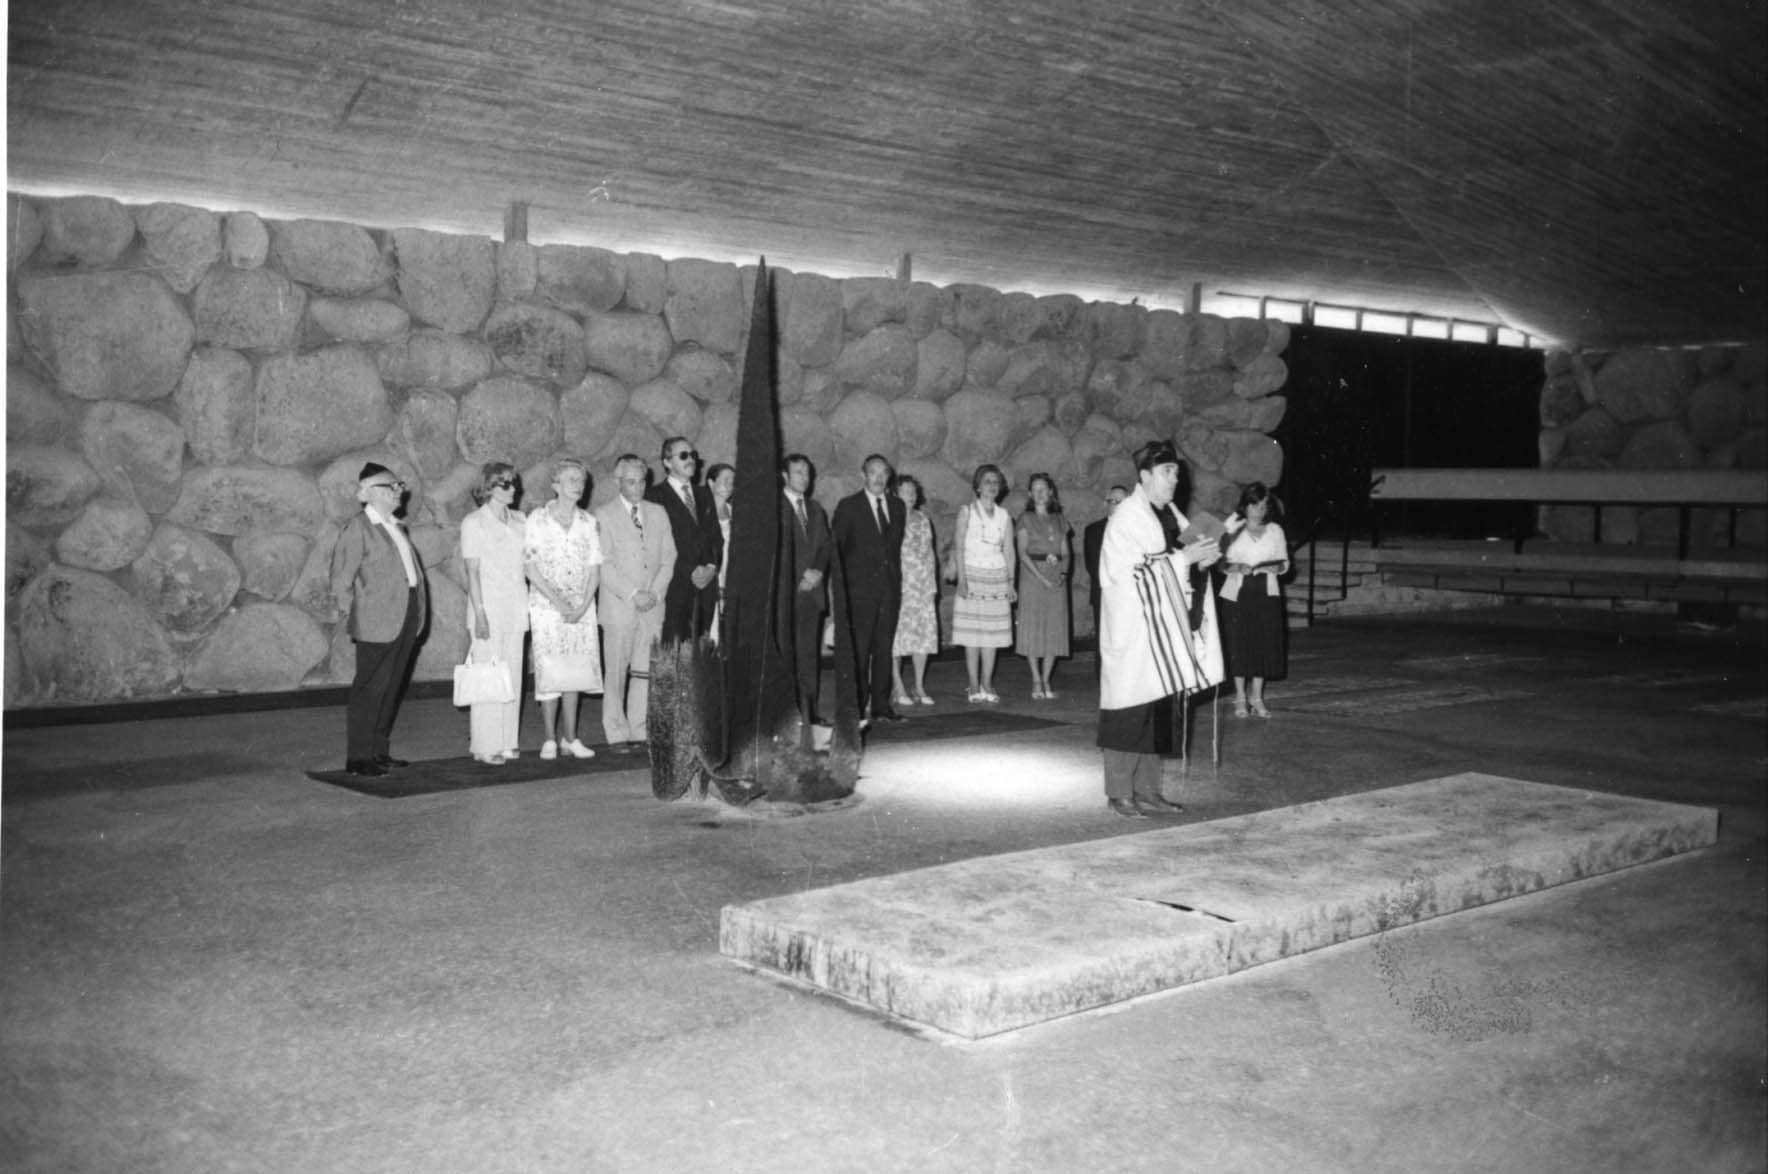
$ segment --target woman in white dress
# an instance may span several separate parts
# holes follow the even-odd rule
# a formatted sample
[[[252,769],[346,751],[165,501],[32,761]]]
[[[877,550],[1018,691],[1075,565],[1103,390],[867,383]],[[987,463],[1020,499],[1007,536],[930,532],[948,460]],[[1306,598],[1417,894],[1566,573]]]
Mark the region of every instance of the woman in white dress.
[[[495,766],[518,756],[524,637],[528,629],[528,595],[524,572],[525,519],[513,506],[521,491],[520,477],[512,465],[494,461],[483,465],[479,485],[473,494],[480,507],[461,521],[460,547],[467,578],[469,605],[468,625],[472,639],[470,660],[499,662],[511,683],[512,702],[478,702],[469,709],[470,753],[479,762]]]
[[[1000,701],[991,684],[998,649],[1012,646],[1011,604],[1017,599],[1012,577],[1016,558],[1013,522],[999,502],[1006,489],[1005,477],[997,466],[985,463],[972,475],[975,501],[959,512],[956,525],[957,592],[954,604],[953,643],[964,646],[969,683],[968,699],[971,703]]]
[[[587,474],[580,461],[564,457],[555,463],[552,500],[526,517],[524,559],[530,587],[529,605],[537,699],[541,702],[546,735],[539,757],[555,759],[561,750],[578,759],[595,755],[577,736],[579,693],[602,691],[602,673],[595,601],[602,555],[596,521],[580,504],[587,488]],[[563,716],[563,740],[558,739],[561,711]]]

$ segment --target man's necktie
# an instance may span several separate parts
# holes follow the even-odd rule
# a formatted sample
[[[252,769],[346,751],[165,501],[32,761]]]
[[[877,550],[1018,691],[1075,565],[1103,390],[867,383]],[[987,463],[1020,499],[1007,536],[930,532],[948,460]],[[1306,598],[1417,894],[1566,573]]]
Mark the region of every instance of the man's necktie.
[[[885,510],[884,503],[882,498],[874,498],[874,503],[878,527],[881,534],[886,533],[888,528],[887,517]]]
[[[683,485],[680,488],[680,495],[685,505],[692,514],[695,509],[694,497],[691,486]]]
[[[637,502],[629,503],[631,515],[636,529],[642,540],[644,534],[640,508]]]
[[[806,507],[802,497],[797,497],[794,501],[796,515],[802,531],[807,533],[808,529],[808,523]]]

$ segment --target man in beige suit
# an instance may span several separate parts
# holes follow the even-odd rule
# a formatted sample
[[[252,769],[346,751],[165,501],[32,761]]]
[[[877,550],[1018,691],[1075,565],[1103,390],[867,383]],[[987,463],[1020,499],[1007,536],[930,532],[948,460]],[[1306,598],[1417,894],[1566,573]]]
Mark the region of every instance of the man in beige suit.
[[[646,720],[651,646],[661,632],[664,613],[663,601],[674,570],[676,550],[669,517],[663,507],[645,499],[649,468],[638,455],[627,453],[617,460],[614,472],[618,495],[594,511],[601,535],[603,559],[599,595],[599,617],[603,630],[605,692],[602,707],[604,731],[611,750],[622,753],[642,753],[649,735]]]
[[[404,692],[418,642],[427,618],[427,586],[419,557],[397,516],[406,488],[387,468],[371,462],[360,471],[357,497],[365,508],[343,526],[331,559],[331,591],[337,607],[348,614],[348,631],[356,644],[356,666],[348,700],[346,772],[374,778],[407,763],[390,755],[390,733]]]

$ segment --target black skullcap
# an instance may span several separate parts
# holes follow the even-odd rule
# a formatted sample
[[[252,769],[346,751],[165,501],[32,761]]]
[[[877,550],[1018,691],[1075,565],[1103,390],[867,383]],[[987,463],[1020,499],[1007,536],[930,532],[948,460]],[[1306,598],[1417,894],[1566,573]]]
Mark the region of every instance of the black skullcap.
[[[369,462],[362,467],[358,479],[360,483],[380,475],[392,475],[391,470],[377,463]]]
[[[1166,440],[1155,440],[1147,443],[1136,454],[1136,466],[1139,471],[1147,471],[1165,464],[1179,464],[1180,459],[1172,443]]]

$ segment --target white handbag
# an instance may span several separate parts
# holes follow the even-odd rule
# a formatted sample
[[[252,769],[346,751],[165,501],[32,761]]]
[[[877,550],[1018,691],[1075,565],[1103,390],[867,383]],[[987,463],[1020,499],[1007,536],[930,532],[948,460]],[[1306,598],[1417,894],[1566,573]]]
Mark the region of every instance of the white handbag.
[[[495,658],[475,661],[470,647],[467,661],[453,669],[453,704],[457,707],[468,707],[476,704],[493,703],[507,704],[515,700],[514,691],[506,665]]]

